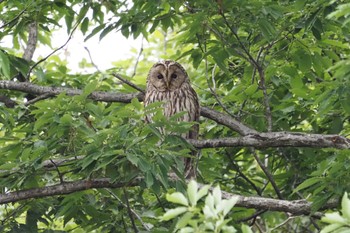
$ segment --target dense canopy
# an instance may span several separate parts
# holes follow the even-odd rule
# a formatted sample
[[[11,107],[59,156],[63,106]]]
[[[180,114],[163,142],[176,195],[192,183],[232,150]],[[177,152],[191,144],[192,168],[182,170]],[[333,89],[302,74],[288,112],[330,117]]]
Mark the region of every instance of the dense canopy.
[[[314,232],[344,227],[341,223],[350,222],[349,203],[346,194],[342,200],[342,216],[321,218],[325,213],[336,210],[345,192],[349,191],[350,107],[350,4],[345,1],[309,0],[200,0],[194,1],[160,0],[150,1],[90,0],[0,0],[0,231],[7,232],[188,232],[248,232]],[[143,108],[143,101],[146,77],[152,63],[162,59],[176,60],[186,68],[201,103],[200,133],[198,140],[186,140],[181,137],[194,123],[175,121],[181,114],[167,119],[161,113],[162,103],[156,103]],[[71,60],[64,50],[76,33],[82,33],[85,41],[121,33],[124,37],[143,40],[140,50],[130,50],[130,56],[113,62],[114,68],[102,71],[93,61],[97,58],[81,59],[80,69],[70,69]],[[182,158],[188,156],[190,150],[198,150],[198,182],[190,182],[184,178]],[[51,44],[56,31],[64,33],[66,39],[57,48]],[[148,124],[144,121],[145,113],[155,113],[155,122]],[[34,54],[45,47],[51,50],[46,56],[38,57]],[[165,127],[167,133],[160,132],[158,127]],[[168,174],[172,172],[178,175],[178,180]]]

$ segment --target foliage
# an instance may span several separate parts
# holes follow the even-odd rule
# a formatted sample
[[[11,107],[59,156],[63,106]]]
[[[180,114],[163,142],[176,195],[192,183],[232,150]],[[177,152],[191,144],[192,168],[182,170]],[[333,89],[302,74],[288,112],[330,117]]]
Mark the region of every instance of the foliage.
[[[210,186],[207,185],[202,187],[198,191],[198,184],[192,179],[187,186],[187,198],[180,192],[176,192],[166,195],[166,199],[170,202],[181,205],[181,207],[177,207],[173,209],[169,209],[160,219],[166,221],[176,218],[180,215],[183,215],[177,222],[175,226],[175,231],[180,232],[236,232],[236,229],[228,224],[230,220],[226,217],[237,201],[238,197],[233,197],[229,200],[223,200],[221,196],[221,191],[219,186],[213,189],[212,193],[208,193]],[[199,201],[206,196],[204,205],[200,205]],[[242,227],[243,232],[251,232],[246,228]]]
[[[159,59],[167,58],[177,60],[184,65],[199,96],[201,105],[223,112],[259,132],[286,131],[348,136],[350,132],[349,4],[345,1],[309,0],[250,0],[145,1],[139,0],[128,1],[54,0],[13,0],[0,2],[0,41],[10,38],[12,46],[0,45],[0,80],[18,80],[18,75],[27,76],[30,69],[29,81],[37,85],[65,87],[84,90],[81,95],[69,96],[64,93],[26,105],[34,97],[23,93],[1,89],[0,95],[9,97],[18,104],[13,108],[8,108],[0,102],[0,194],[68,182],[97,178],[110,178],[113,182],[130,183],[137,177],[141,177],[139,186],[116,189],[90,189],[65,195],[27,200],[0,206],[0,231],[11,232],[39,231],[110,232],[143,230],[157,232],[166,232],[177,227],[170,221],[159,221],[159,216],[164,216],[165,210],[173,208],[164,200],[175,195],[181,196],[186,186],[182,179],[175,181],[168,178],[169,172],[174,172],[182,178],[184,168],[181,161],[193,147],[179,136],[190,128],[191,124],[175,122],[176,116],[168,120],[163,117],[157,104],[145,109],[136,98],[127,104],[93,101],[88,98],[93,91],[124,93],[137,92],[132,88],[111,76],[114,71],[143,88],[149,67]],[[330,198],[339,198],[349,190],[349,150],[287,147],[254,149],[243,147],[227,148],[202,149],[198,166],[200,183],[218,183],[223,190],[246,196],[278,197],[274,183],[283,199],[290,200],[305,198],[312,202],[312,211],[317,212]],[[82,60],[81,65],[90,68],[85,73],[67,68],[70,60],[65,58],[60,50],[38,63],[41,58],[28,62],[22,58],[29,36],[28,27],[34,21],[38,26],[38,49],[46,46],[54,50],[51,40],[57,30],[65,30],[67,38],[77,32],[82,33],[85,41],[95,37],[101,39],[116,32],[130,38],[144,38],[147,42],[138,61],[139,51],[133,51],[133,57],[115,61],[115,69],[101,71],[93,69],[92,62]],[[259,213],[251,209],[237,207],[237,211],[220,210],[210,220],[213,224],[223,219],[230,219],[234,227],[242,220],[253,224],[252,230],[288,232],[316,231],[324,224],[309,216],[300,216],[289,220],[287,214],[268,211]],[[191,183],[184,200],[180,225],[193,227],[188,221],[196,216],[195,221],[200,227],[210,214],[208,208],[217,209],[222,201],[217,190],[208,194]],[[240,136],[237,132],[206,118],[200,118],[200,139],[215,139]],[[144,124],[144,113],[154,111],[157,117],[156,123]],[[272,181],[256,160],[261,159],[271,175]],[[163,135],[157,130],[158,126],[167,127],[171,133]],[[180,193],[165,194],[176,187]],[[197,203],[207,194],[208,201]],[[214,204],[204,210],[213,199]]]
[[[327,213],[325,215],[321,220],[324,222],[328,223],[329,225],[323,228],[321,232],[321,233],[336,232],[348,232],[350,227],[350,200],[347,193],[346,192],[343,196],[341,204],[341,211],[342,215],[339,214],[339,212]]]

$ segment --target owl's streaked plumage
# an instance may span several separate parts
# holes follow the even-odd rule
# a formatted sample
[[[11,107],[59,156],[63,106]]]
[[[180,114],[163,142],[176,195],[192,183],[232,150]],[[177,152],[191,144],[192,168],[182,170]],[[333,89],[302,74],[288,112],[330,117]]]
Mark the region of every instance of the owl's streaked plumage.
[[[147,79],[147,84],[144,105],[146,106],[154,102],[164,102],[164,108],[163,112],[166,117],[169,117],[180,112],[186,112],[188,113],[178,118],[178,121],[183,121],[190,122],[199,120],[200,109],[197,94],[191,86],[189,78],[184,68],[177,62],[169,60],[165,60],[154,64],[150,70]],[[195,177],[195,169],[191,159],[185,159],[185,177]],[[197,139],[198,137],[199,126],[197,124],[192,127],[189,133],[183,136],[189,139]],[[152,122],[152,115],[146,115],[146,122]]]

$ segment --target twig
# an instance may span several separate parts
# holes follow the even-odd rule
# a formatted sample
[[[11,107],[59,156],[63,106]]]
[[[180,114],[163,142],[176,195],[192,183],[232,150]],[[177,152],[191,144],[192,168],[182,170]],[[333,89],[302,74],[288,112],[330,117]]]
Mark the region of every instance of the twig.
[[[297,217],[298,216],[289,216],[286,220],[276,226],[270,230],[272,232],[278,228],[284,225],[290,221],[291,220]]]
[[[265,82],[265,75],[262,67],[257,60],[256,61],[242,42],[239,37],[237,33],[233,30],[226,17],[224,13],[221,13],[222,18],[223,18],[226,25],[230,30],[247,56],[249,61],[258,72],[260,77],[260,86],[263,92],[264,97],[265,113],[268,125],[268,132],[272,132],[272,118],[271,109],[269,105],[268,95],[267,92]]]
[[[142,218],[131,208],[130,209],[130,210],[134,216],[138,219],[144,228],[148,231],[152,230],[147,226],[147,224],[143,222]],[[108,192],[116,199],[126,208],[127,208],[127,205],[122,202],[120,198],[116,195],[109,189],[106,188],[105,190]]]
[[[24,14],[28,7],[28,6],[25,8],[16,16],[10,21],[6,23],[1,26],[0,25],[0,29],[2,29],[9,25],[15,21],[23,14]]]
[[[262,192],[248,177],[243,173],[239,167],[234,161],[228,153],[226,149],[226,153],[225,153],[231,164],[235,170],[244,180],[250,184],[260,197],[261,195],[262,197]]]
[[[215,70],[217,66],[217,64],[215,64],[213,68],[212,73],[211,80],[212,78],[213,88],[209,83],[209,77],[207,77],[207,80],[208,86],[211,92],[214,96],[218,103],[223,109],[227,114],[234,118],[237,118],[237,116],[236,116],[230,112],[226,106],[222,103],[219,97],[216,92],[215,74]],[[208,69],[207,58],[206,61],[206,74],[208,73],[207,70]]]
[[[139,60],[143,52],[143,42],[144,38],[142,36],[141,41],[141,46],[139,51],[138,56],[135,63],[133,71],[133,74],[132,74],[130,79],[132,79],[136,74],[137,67],[139,62]]]
[[[46,99],[51,97],[53,96],[55,96],[50,93],[45,93],[45,94],[38,96],[35,98],[30,100],[25,103],[24,102],[24,106],[28,106],[35,103],[35,102],[39,102],[38,101]]]
[[[264,72],[262,68],[258,68],[258,71],[260,79],[260,88],[262,89],[264,98],[264,102],[266,119],[268,124],[267,131],[270,132],[272,131],[272,115],[270,106],[269,101],[269,99],[266,87],[265,80],[265,76]]]
[[[71,32],[68,38],[65,43],[56,49],[54,50],[45,57],[40,60],[33,65],[29,70],[27,74],[27,75],[26,79],[29,80],[29,77],[33,69],[35,68],[41,63],[45,61],[51,56],[55,53],[60,50],[68,44],[68,43],[72,38],[73,34],[77,28],[79,24],[80,23],[76,23]]]
[[[243,50],[247,56],[248,57],[248,61],[255,67],[257,68],[261,66],[257,63],[257,62],[252,56],[240,39],[237,33],[233,30],[226,17],[224,13],[220,13],[220,14],[224,20],[224,21],[226,25],[234,36]]]
[[[89,49],[85,46],[84,47],[84,48],[87,52],[91,63],[96,69],[98,72],[101,72],[97,65],[95,64],[93,60]]]
[[[126,189],[124,188],[123,187],[124,196],[126,203],[127,210],[131,221],[132,225],[133,228],[135,233],[138,233],[139,232],[136,225],[133,217],[133,213],[132,213],[130,205],[129,200]]]
[[[139,87],[135,84],[123,78],[118,74],[117,73],[113,73],[112,75],[124,83],[137,90],[144,94],[145,94],[145,91],[141,88]]]
[[[56,164],[51,158],[50,161],[54,166],[58,174],[58,176],[60,180],[61,185],[63,183],[64,183],[63,177],[59,170],[59,168]]]
[[[281,194],[279,189],[274,180],[272,175],[267,168],[260,159],[257,154],[254,148],[251,148],[251,151],[255,159],[266,176],[273,187],[279,199],[283,199],[283,196]]]

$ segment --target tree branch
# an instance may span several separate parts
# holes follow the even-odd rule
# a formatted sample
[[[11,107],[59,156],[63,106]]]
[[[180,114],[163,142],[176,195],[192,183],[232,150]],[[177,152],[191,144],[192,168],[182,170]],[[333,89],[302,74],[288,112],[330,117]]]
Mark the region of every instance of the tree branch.
[[[116,73],[111,74],[116,78],[123,82],[124,83],[125,83],[131,87],[135,89],[144,94],[145,94],[145,91],[141,88],[136,85],[128,80],[127,80],[123,78],[118,74]]]
[[[248,127],[227,115],[205,107],[201,107],[201,115],[217,122],[243,135],[242,137],[199,140],[187,140],[198,148],[232,147],[238,147],[236,146],[247,147],[265,148],[270,147],[301,147],[350,149],[350,139],[344,137],[339,135],[330,135],[314,134],[287,132],[274,132],[260,133]],[[40,86],[29,83],[21,83],[10,81],[0,80],[0,89],[14,90],[37,95],[42,95],[46,94],[57,95],[64,92],[68,95],[78,95],[82,94],[82,90],[60,87],[50,87]],[[141,102],[144,96],[142,93],[125,93],[101,92],[93,92],[87,97],[96,101],[130,103],[133,98],[137,98]]]
[[[28,39],[27,43],[26,48],[22,57],[23,57],[23,59],[29,62],[32,60],[34,53],[36,49],[37,43],[38,29],[37,22],[33,21],[35,22],[31,22],[28,27]]]
[[[53,87],[39,86],[34,84],[28,83],[20,83],[12,81],[0,81],[0,89],[14,90],[32,94],[37,95],[42,95],[46,94],[57,95],[64,92],[68,95],[78,95],[83,94],[81,90],[69,88],[59,87]],[[140,93],[129,93],[125,94],[108,92],[94,92],[89,95],[90,99],[98,101],[113,102],[117,102],[128,103],[134,98],[138,98],[139,100],[143,100],[143,95]]]
[[[45,187],[16,191],[3,194],[0,194],[0,204],[4,204],[14,202],[16,202],[33,198],[40,198],[58,195],[63,195],[85,190],[96,188],[119,188],[127,186],[135,186],[135,184],[131,183],[122,182],[118,183],[111,183],[109,179],[105,178],[101,178],[99,179],[83,180],[71,182],[67,182]]]
[[[0,204],[4,204],[14,202],[35,198],[40,198],[58,195],[63,195],[85,190],[100,188],[118,188],[136,186],[141,181],[137,179],[129,183],[123,182],[112,183],[108,178],[98,178],[100,179],[83,180],[68,182],[39,188],[10,192],[4,194],[0,194]],[[287,200],[278,200],[270,198],[258,197],[249,197],[237,195],[222,191],[223,196],[226,200],[232,197],[239,197],[236,206],[248,208],[263,209],[274,211],[288,212],[296,215],[303,214],[311,214],[311,203],[305,200],[285,201]],[[330,200],[323,208],[335,208],[338,204],[338,200]]]
[[[242,137],[228,138],[211,139],[199,140],[188,139],[188,142],[197,148],[206,148],[229,147],[253,147],[257,148],[278,147],[298,147],[321,148],[329,148],[346,149],[350,149],[350,139],[344,137],[339,135],[306,134],[306,133],[278,132],[273,132],[269,133],[260,133],[247,135]]]

